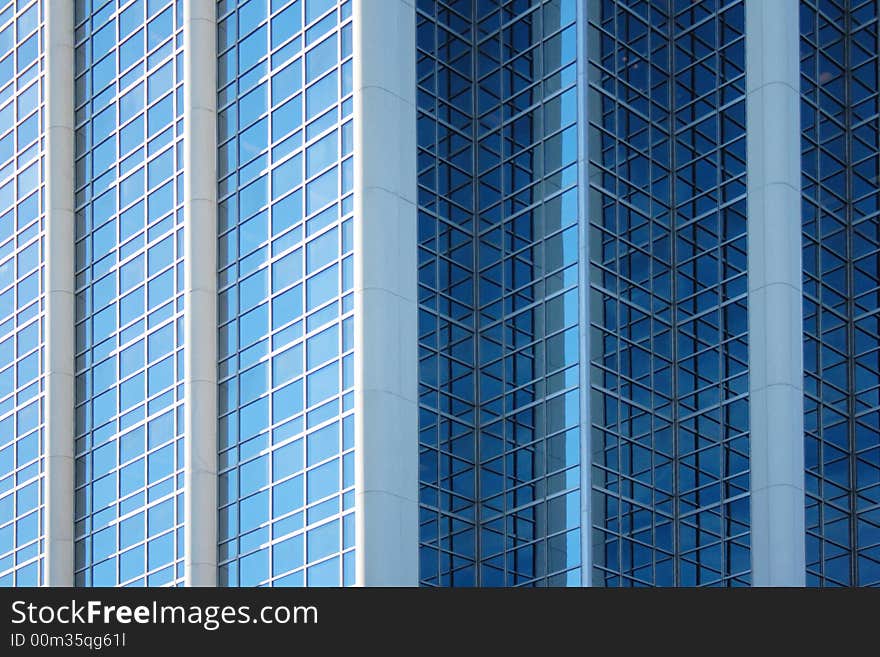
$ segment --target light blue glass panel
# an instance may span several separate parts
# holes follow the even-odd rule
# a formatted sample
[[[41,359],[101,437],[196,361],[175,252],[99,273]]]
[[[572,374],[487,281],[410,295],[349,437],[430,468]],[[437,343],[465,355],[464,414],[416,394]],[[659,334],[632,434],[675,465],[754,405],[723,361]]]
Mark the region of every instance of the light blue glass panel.
[[[340,269],[334,262],[341,256],[338,224],[350,218],[335,212],[312,217],[339,199],[339,102],[340,30],[351,31],[350,19],[339,25],[336,0],[311,5],[304,1],[252,2],[218,2],[220,87],[218,94],[220,149],[220,246],[221,436],[222,481],[226,482],[221,510],[220,557],[223,581],[235,585],[294,585],[310,578],[303,567],[317,560],[335,559],[335,568],[320,566],[314,576],[331,585],[343,584],[339,561],[341,542],[321,540],[308,557],[307,536],[315,523],[338,525],[339,504],[333,496],[354,485],[341,477],[339,462],[334,460],[336,477],[305,472],[308,451],[311,466],[339,455],[338,425],[341,345],[339,323]],[[272,444],[256,458],[243,456],[248,441],[256,434],[272,437]],[[303,132],[304,110],[322,117]],[[305,510],[306,500],[320,502],[320,509]],[[265,75],[268,83],[253,77],[253,70]],[[302,33],[305,23],[313,23],[307,36]],[[238,540],[237,552],[225,548]],[[307,413],[309,404],[323,409]],[[304,242],[303,219],[309,227]],[[320,311],[305,319],[303,312]],[[307,423],[311,434],[302,434]]]
[[[44,440],[43,359],[44,348],[43,283],[40,266],[44,261],[43,171],[40,163],[46,152],[42,129],[45,119],[44,72],[36,64],[44,50],[39,36],[44,27],[42,0],[0,2],[0,586],[38,586],[43,584],[44,516],[43,512],[44,468],[41,451]]]
[[[75,528],[77,585],[173,584],[182,582],[183,460],[183,338],[182,265],[183,249],[179,151],[182,137],[174,130],[182,111],[182,6],[170,0],[137,1],[119,10],[115,3],[85,9],[76,18],[76,264],[77,325],[76,330],[76,463]]]

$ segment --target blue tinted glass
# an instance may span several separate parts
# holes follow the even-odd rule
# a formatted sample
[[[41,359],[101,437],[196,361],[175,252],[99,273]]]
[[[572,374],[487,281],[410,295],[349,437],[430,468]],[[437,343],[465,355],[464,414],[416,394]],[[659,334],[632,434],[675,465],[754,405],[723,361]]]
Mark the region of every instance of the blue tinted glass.
[[[182,457],[182,401],[176,401],[175,386],[182,382],[182,299],[182,271],[172,211],[178,207],[174,184],[181,162],[167,146],[176,140],[174,126],[182,108],[176,105],[174,88],[182,82],[180,18],[174,14],[181,8],[169,0],[149,3],[151,19],[147,21],[145,4],[139,0],[118,11],[113,4],[102,7],[100,20],[84,21],[77,29],[77,48],[108,55],[102,59],[76,59],[76,74],[90,76],[91,86],[77,86],[77,241],[77,300],[83,311],[78,317],[77,337],[78,389],[76,424],[78,464],[92,464],[92,469],[78,469],[75,502],[77,545],[76,584],[116,584],[152,582],[172,583],[183,576],[181,547],[176,536],[182,516],[175,511],[182,502]],[[96,99],[92,94],[115,77],[117,57],[121,67],[144,72],[144,80],[131,86],[140,73],[127,76],[117,95],[114,87]],[[101,195],[120,157],[136,149],[119,165],[123,176],[118,186]],[[119,541],[112,540],[116,510],[127,518],[119,527]],[[141,146],[145,135],[162,135],[150,142],[146,167]],[[93,352],[97,364],[89,370],[89,348],[108,337]],[[92,102],[102,110],[90,124],[88,108]],[[147,325],[152,330],[145,344],[143,315],[150,310]],[[152,416],[147,443],[143,421]],[[162,44],[146,62],[143,55]],[[157,530],[158,510],[164,519]],[[135,512],[147,505],[147,514]]]
[[[326,73],[339,62],[336,18],[315,27],[320,38],[308,36],[306,57],[290,61],[301,52],[302,25],[323,17],[337,2],[250,2],[234,7],[218,3],[222,39],[218,39],[220,70],[232,77],[239,72],[240,97],[219,93],[221,176],[238,167],[240,188],[231,182],[221,204],[221,251],[220,338],[222,351],[234,356],[222,370],[220,431],[244,447],[249,438],[271,427],[272,445],[266,453],[235,467],[232,460],[220,477],[237,485],[227,488],[221,510],[221,543],[239,537],[238,553],[221,550],[221,576],[227,584],[303,584],[311,564],[352,548],[317,531],[309,549],[306,538],[311,530],[333,524],[339,505],[328,514],[304,513],[305,499],[323,499],[342,490],[340,474],[305,473],[307,449],[310,463],[321,453],[326,460],[339,453],[338,440],[319,440],[334,430],[317,428],[312,439],[303,437],[305,405],[325,401],[339,394],[339,327],[328,324],[337,314],[317,324],[300,322],[307,301],[310,309],[326,305],[339,294],[339,270],[333,263],[339,256],[338,213],[321,230],[327,231],[304,245],[301,224],[303,213],[321,209],[339,196],[335,164],[341,160],[332,121],[319,129],[331,131],[329,137],[303,148],[303,103],[308,104],[312,116],[338,102],[336,73],[320,79],[312,90],[304,90],[303,65],[308,80]],[[268,48],[274,49],[266,72],[269,82],[255,87],[246,71]],[[315,571],[326,584],[342,584],[339,566]],[[259,536],[258,524],[272,519],[272,536]],[[330,169],[333,175],[302,184],[307,178]],[[271,159],[256,156],[267,151],[271,138]],[[260,118],[272,99],[269,117]],[[271,202],[271,216],[261,210]],[[271,236],[271,249],[264,245]]]

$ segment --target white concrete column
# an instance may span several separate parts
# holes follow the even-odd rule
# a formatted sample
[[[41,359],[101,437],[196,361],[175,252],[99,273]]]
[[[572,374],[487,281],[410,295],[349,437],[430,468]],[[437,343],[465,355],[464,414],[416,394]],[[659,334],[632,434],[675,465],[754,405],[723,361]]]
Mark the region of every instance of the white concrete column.
[[[363,586],[415,586],[418,582],[417,265],[415,55],[415,9],[408,0],[353,0],[355,208],[354,238],[355,388],[356,584]]]
[[[805,586],[805,539],[803,393],[803,349],[800,152],[799,30],[798,0],[746,0],[746,22],[748,277],[751,463],[751,543],[752,581],[755,586]]]
[[[589,189],[589,152],[588,148],[589,114],[593,109],[589,101],[588,70],[588,4],[580,1],[577,5],[577,79],[578,119],[578,222],[579,331],[580,369],[579,373],[580,391],[579,403],[580,421],[580,488],[581,585],[592,586],[592,538],[592,498],[591,477],[592,455],[590,395],[591,379],[590,314],[589,310],[590,290],[590,257],[588,240],[590,232],[588,207]]]
[[[44,258],[46,311],[44,324],[45,364],[45,468],[44,499],[45,557],[43,583],[50,586],[73,586],[74,578],[74,279],[74,24],[73,3],[68,0],[49,0],[45,5],[45,128],[46,140],[44,165],[46,229]]]
[[[215,2],[206,0],[184,0],[184,209],[185,259],[184,263],[185,367],[185,582],[187,586],[217,586],[217,306],[216,101],[216,29]]]

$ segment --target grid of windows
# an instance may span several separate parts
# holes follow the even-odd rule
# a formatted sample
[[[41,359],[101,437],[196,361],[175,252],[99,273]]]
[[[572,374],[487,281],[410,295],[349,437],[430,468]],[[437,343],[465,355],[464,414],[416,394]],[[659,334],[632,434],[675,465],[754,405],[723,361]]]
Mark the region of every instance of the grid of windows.
[[[475,226],[474,214],[473,35],[471,1],[442,2],[430,0],[417,3],[417,64],[418,232],[420,511],[420,580],[426,585],[471,586],[477,582],[476,427],[478,422],[476,399],[476,329],[474,268]]]
[[[43,2],[0,2],[0,586],[34,586],[42,584],[44,460],[43,398],[44,339],[42,262],[44,222],[42,165],[44,152],[44,93],[43,88],[44,54]]]
[[[220,584],[224,585],[335,586],[355,583],[354,525],[353,304],[352,24],[350,0],[219,0],[218,5],[219,390]]]
[[[580,401],[578,356],[578,276],[576,28],[574,0],[418,3],[417,34],[419,193],[420,501],[421,581],[428,585],[555,585],[580,583]]]
[[[183,582],[183,357],[182,64],[182,3],[165,0],[77,0],[75,6],[75,133],[76,397],[75,584],[80,585],[163,585]]]
[[[481,585],[579,585],[581,581],[581,526],[579,314],[578,155],[577,35],[575,0],[477,3],[477,95],[476,99],[478,255],[478,342],[480,427],[479,466]]]
[[[745,193],[744,8],[742,0],[713,0],[699,3],[622,1],[588,3],[590,207],[591,406],[593,463],[594,585],[619,586],[670,585],[741,585],[749,583],[749,484]]]
[[[805,432],[807,584],[828,586],[880,585],[880,341],[880,190],[878,143],[880,132],[878,60],[878,5],[873,0],[803,0],[800,4],[802,142]]]
[[[746,258],[744,0],[418,0],[416,34],[418,177],[420,580],[425,585],[578,585],[586,565],[596,586],[747,585],[750,575]],[[218,99],[219,568],[221,585],[349,585],[355,581],[354,418],[352,0],[216,0]],[[75,0],[75,583],[79,585],[175,585],[183,582],[183,0]],[[818,585],[880,585],[880,9],[876,0],[800,0],[807,583]],[[44,0],[0,0],[0,585],[42,584],[43,520],[43,140]],[[582,406],[590,403],[592,490],[581,491]],[[581,387],[582,293],[589,293],[590,389]],[[593,564],[581,564],[583,495],[591,495]],[[587,91],[577,87],[578,20],[586,20]],[[588,142],[589,189],[579,190],[578,143]],[[580,235],[589,231],[589,264],[580,262]],[[587,194],[590,217],[578,217],[579,194]]]

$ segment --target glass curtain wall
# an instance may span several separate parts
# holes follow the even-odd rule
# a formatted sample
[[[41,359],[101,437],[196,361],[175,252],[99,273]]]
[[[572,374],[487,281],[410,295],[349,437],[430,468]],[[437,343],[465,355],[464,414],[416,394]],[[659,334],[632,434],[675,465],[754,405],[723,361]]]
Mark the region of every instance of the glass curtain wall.
[[[605,0],[590,3],[588,46],[591,388],[593,521],[593,584],[608,586],[739,586],[749,584],[749,468],[746,271],[744,2],[740,0],[678,1]]]
[[[424,585],[493,586],[581,584],[580,410],[577,163],[578,147],[576,2],[572,0],[431,1],[417,3],[417,80],[419,168],[419,271],[421,580]]]
[[[803,236],[804,346],[807,585],[836,586],[880,585],[880,340],[880,168],[880,133],[878,59],[878,4],[872,1],[852,0],[804,1],[800,2]]]
[[[219,0],[218,5],[218,109],[219,469],[219,585],[339,586],[355,583],[354,527],[353,302],[353,197],[352,2],[331,0]]]
[[[45,223],[43,164],[44,160],[45,91],[44,87],[45,53],[44,2],[0,1],[0,586],[36,586],[43,583],[44,526],[44,363],[45,307],[43,266]]]
[[[182,176],[183,104],[182,3],[165,0],[75,0],[75,311],[76,315],[75,374],[75,585],[95,586],[180,584],[183,579],[183,246]]]

